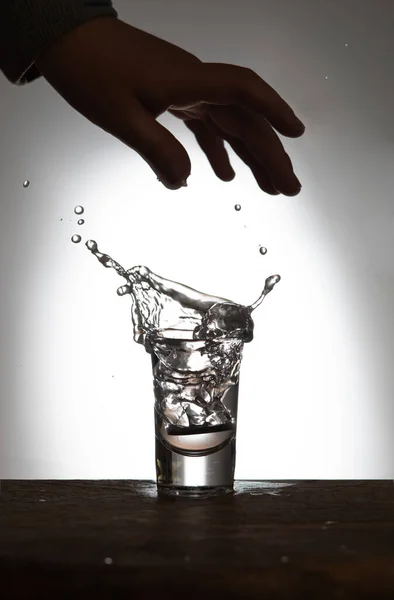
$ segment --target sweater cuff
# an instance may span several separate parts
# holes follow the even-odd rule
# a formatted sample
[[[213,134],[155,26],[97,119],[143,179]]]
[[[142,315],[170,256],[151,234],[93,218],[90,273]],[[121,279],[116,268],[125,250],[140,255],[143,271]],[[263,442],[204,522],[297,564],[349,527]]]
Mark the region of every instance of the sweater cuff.
[[[44,51],[63,35],[68,33],[80,25],[97,17],[118,17],[117,13],[109,0],[8,0],[3,2],[8,8],[2,7],[0,19],[0,68],[9,81],[19,85],[28,83],[42,76],[34,62],[41,56]]]

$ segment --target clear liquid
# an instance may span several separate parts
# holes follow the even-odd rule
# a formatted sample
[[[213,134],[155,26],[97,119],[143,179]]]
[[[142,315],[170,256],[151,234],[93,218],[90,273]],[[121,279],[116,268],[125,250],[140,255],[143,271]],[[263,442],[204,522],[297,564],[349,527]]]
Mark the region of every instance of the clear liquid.
[[[264,288],[258,299],[248,307],[226,299],[202,293],[185,285],[163,278],[141,265],[127,270],[108,255],[100,252],[94,240],[89,240],[85,245],[104,267],[114,269],[126,282],[116,290],[119,296],[129,295],[131,299],[131,314],[135,341],[143,345],[152,357],[155,402],[157,479],[164,485],[182,486],[182,472],[189,481],[188,485],[205,488],[215,481],[214,473],[220,473],[216,484],[226,486],[233,475],[239,375],[244,343],[252,342],[254,325],[251,315],[281,278],[277,274],[266,279]],[[187,461],[193,459],[193,469],[189,468],[186,476],[181,456]],[[228,469],[216,459],[219,455],[225,458]],[[194,479],[189,474],[197,473]],[[196,470],[199,463],[203,466]]]

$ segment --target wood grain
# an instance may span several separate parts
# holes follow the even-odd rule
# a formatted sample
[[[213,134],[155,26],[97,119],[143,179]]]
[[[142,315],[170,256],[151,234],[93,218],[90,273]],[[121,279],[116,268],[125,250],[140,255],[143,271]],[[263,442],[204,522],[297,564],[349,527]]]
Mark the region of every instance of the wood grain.
[[[234,495],[205,499],[158,498],[154,483],[139,481],[2,481],[0,497],[0,599],[63,598],[84,597],[91,592],[97,600],[147,597],[174,598],[181,594],[188,598],[312,598],[382,598],[394,600],[394,486],[391,481],[349,482],[237,482]]]

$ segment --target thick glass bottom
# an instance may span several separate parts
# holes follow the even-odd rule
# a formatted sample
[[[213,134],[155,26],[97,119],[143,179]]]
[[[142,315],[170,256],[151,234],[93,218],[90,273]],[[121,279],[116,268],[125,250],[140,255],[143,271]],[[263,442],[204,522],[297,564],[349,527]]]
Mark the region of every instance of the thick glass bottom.
[[[205,497],[226,494],[233,492],[235,461],[235,433],[228,440],[225,446],[220,446],[216,452],[211,450],[209,454],[180,454],[178,448],[171,448],[168,444],[168,440],[163,440],[160,436],[156,436],[156,466],[158,493],[164,495],[190,497]]]

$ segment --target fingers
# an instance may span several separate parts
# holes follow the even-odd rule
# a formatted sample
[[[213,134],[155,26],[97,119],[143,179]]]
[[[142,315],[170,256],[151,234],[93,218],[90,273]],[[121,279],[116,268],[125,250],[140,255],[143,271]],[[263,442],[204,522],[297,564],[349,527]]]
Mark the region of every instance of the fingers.
[[[202,121],[197,119],[190,119],[183,121],[189,130],[193,132],[200,147],[205,154],[213,170],[219,179],[223,181],[230,181],[234,179],[235,173],[230,163],[229,157],[222,138],[216,135],[214,132],[210,131]]]
[[[227,141],[233,150],[238,156],[250,169],[260,189],[270,195],[280,195],[273,185],[265,168],[253,158],[243,143],[235,138],[228,137]]]
[[[254,169],[261,165],[260,172],[264,171],[268,175],[273,188],[284,195],[293,196],[299,193],[301,185],[294,173],[292,164],[279,138],[265,119],[261,117],[257,117],[248,111],[243,111],[226,107],[211,107],[209,113],[211,121],[225,134],[231,138],[233,147],[235,141],[241,142],[243,147],[254,160],[249,166],[254,165]],[[238,142],[237,149],[242,148]]]
[[[197,99],[211,104],[239,106],[261,114],[280,134],[294,138],[301,136],[305,132],[305,127],[295,114],[291,108],[275,90],[250,69],[234,65],[219,63],[203,63],[194,65],[192,70],[186,71],[179,78],[179,72],[169,86],[174,96],[170,104],[186,104]]]
[[[229,157],[224,145],[223,140],[227,141],[233,150],[238,156],[251,170],[260,188],[269,195],[278,195],[279,193],[274,187],[264,166],[253,157],[243,142],[223,132],[213,120],[207,115],[204,122],[194,119],[186,120],[185,124],[194,133],[199,144],[207,156],[216,175],[224,181],[230,181],[223,176],[225,170],[230,171],[235,175],[230,163]],[[223,172],[218,166],[219,159],[227,164],[223,168]],[[215,150],[220,157],[212,156]]]
[[[139,104],[134,104],[130,111],[132,117],[132,121],[129,132],[123,135],[123,141],[140,154],[142,158],[146,161],[163,184],[169,189],[179,189],[182,185],[186,185],[186,181],[190,174],[191,168],[191,163],[187,152],[181,143],[177,140],[173,134],[160,124]]]

